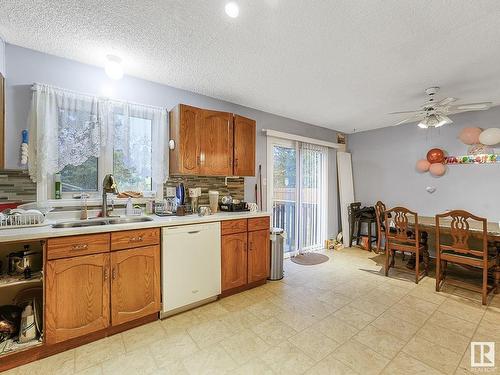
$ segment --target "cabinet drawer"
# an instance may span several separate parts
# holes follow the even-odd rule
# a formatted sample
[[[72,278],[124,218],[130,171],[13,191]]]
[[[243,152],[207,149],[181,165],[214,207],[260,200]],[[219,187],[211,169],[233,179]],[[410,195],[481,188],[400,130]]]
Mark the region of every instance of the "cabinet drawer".
[[[236,220],[232,220],[222,221],[221,224],[221,234],[223,235],[239,233],[248,231],[247,230],[247,219],[240,219]]]
[[[72,257],[77,256],[109,252],[110,248],[110,237],[108,232],[103,234],[99,234],[85,235],[51,238],[47,240],[47,258],[48,260]]]
[[[254,231],[259,230],[270,229],[270,221],[269,217],[264,217],[254,218],[248,219],[248,231]]]
[[[159,244],[160,240],[160,228],[153,228],[151,229],[144,229],[115,232],[111,232],[111,250],[116,250],[139,247],[146,246],[155,245]]]

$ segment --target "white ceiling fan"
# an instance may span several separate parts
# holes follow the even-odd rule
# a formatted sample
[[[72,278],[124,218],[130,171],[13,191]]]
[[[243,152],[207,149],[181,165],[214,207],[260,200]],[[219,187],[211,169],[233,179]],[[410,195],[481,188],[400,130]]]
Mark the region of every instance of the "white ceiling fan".
[[[424,91],[428,96],[428,101],[418,110],[412,111],[393,112],[389,114],[404,114],[410,116],[394,125],[397,125],[419,121],[418,126],[421,128],[439,127],[454,122],[447,116],[460,113],[472,111],[487,110],[491,108],[493,102],[486,102],[451,105],[459,99],[450,97],[437,101],[435,97],[440,88],[438,87],[430,87]]]

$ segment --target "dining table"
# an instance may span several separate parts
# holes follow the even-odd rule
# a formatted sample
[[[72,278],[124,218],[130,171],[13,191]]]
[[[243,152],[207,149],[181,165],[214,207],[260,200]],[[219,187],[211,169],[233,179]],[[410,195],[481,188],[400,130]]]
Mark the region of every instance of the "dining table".
[[[436,228],[436,221],[435,217],[423,216],[418,216],[418,226],[422,243],[426,244],[426,250],[428,258],[435,258],[435,254],[429,251],[428,241],[429,233],[435,234]],[[495,249],[500,257],[500,222],[487,222],[487,232],[488,248]],[[477,221],[471,220],[469,223],[469,228],[471,235],[471,237],[482,238],[483,232],[483,228],[481,223]],[[451,219],[447,218],[441,218],[439,221],[439,229],[441,234],[451,234]],[[500,280],[500,270],[497,269],[490,273],[497,279]],[[414,224],[409,220],[409,226],[414,229]]]
[[[500,222],[487,222],[487,238],[490,243],[500,245]],[[435,217],[422,216],[418,216],[419,231],[431,232],[434,233],[436,229],[436,222]],[[469,229],[472,235],[472,236],[477,235],[478,237],[482,237],[482,232],[483,228],[481,223],[476,221],[469,221]],[[451,219],[445,218],[440,218],[440,233],[450,233],[451,227]]]

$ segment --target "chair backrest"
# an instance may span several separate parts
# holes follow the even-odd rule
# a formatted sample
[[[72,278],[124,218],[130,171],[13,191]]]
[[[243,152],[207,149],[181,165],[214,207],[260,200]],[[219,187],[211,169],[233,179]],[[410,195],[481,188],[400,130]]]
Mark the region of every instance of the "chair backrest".
[[[377,222],[377,225],[378,229],[382,229],[380,228],[383,227],[385,219],[385,216],[386,206],[383,202],[379,201],[377,201],[375,205],[375,210]]]
[[[361,202],[354,202],[350,204],[348,208],[348,212],[350,216],[353,215],[355,215],[357,211],[359,211],[361,208]]]
[[[419,242],[418,214],[403,207],[395,207],[384,212],[385,223],[386,239],[390,245],[391,242],[396,243],[414,244],[418,248]],[[391,231],[391,221],[394,225]]]
[[[464,210],[454,210],[441,214],[435,215],[436,225],[436,250],[441,252],[444,251],[449,251],[460,254],[481,257],[486,260],[488,256],[487,223],[487,219],[476,216]],[[470,241],[472,237],[480,238],[481,242],[480,248],[470,248]],[[450,234],[451,239],[450,243],[445,243],[442,234],[444,232]],[[471,231],[471,224],[476,226],[475,231]]]

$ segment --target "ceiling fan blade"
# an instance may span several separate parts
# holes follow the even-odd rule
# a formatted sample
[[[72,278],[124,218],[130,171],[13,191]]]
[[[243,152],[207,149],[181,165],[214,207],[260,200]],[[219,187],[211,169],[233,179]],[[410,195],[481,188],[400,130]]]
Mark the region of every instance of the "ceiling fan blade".
[[[458,100],[457,98],[449,97],[447,97],[435,103],[436,106],[446,106]]]
[[[388,114],[398,114],[415,115],[425,115],[426,112],[421,110],[418,110],[414,111],[408,111],[392,112]]]
[[[462,104],[451,106],[448,108],[448,112],[451,113],[455,113],[471,111],[487,110],[490,109],[493,103],[491,102],[481,102],[479,103],[474,103]]]
[[[425,118],[425,114],[423,115],[417,115],[411,116],[393,125],[394,126],[400,125],[402,124],[414,122],[419,121],[424,118]]]

